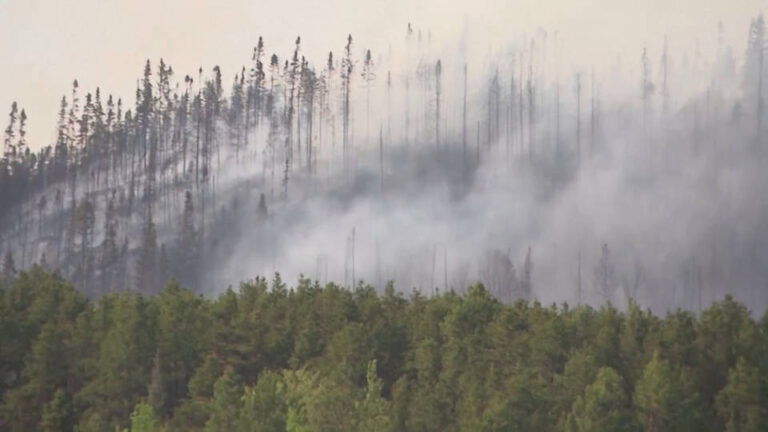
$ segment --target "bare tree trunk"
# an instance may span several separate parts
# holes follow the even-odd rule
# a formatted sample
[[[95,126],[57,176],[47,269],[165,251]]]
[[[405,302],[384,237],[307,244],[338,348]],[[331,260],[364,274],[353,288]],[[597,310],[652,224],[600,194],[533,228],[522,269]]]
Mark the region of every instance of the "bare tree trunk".
[[[462,113],[462,134],[463,156],[463,160],[464,168],[466,169],[467,135],[467,66],[465,62],[463,70],[464,70],[463,102]]]
[[[577,164],[581,165],[580,164],[581,158],[581,95],[581,74],[577,72],[576,79],[576,106],[577,110],[576,121],[576,150]]]
[[[379,141],[379,148],[380,170],[380,185],[381,191],[383,194],[384,186],[384,152],[383,133],[382,128],[380,128]]]

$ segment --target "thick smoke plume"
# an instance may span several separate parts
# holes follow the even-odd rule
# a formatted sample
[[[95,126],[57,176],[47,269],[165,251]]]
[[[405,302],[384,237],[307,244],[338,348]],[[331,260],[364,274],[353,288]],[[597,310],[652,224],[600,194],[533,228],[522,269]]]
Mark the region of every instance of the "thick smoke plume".
[[[753,31],[744,57],[724,45],[711,55],[681,60],[671,52],[638,52],[636,60],[598,69],[560,66],[558,40],[543,32],[497,47],[479,61],[462,43],[439,43],[409,24],[404,39],[386,53],[371,53],[349,41],[323,65],[313,66],[304,60],[299,38],[292,53],[274,60],[257,50],[262,69],[255,63],[235,76],[231,98],[222,96],[221,112],[203,120],[221,77],[194,74],[178,86],[159,83],[154,87],[153,113],[145,120],[158,129],[129,158],[138,167],[131,173],[124,167],[109,180],[94,180],[110,157],[77,161],[91,168],[32,189],[4,214],[2,244],[24,267],[41,259],[76,280],[89,280],[92,287],[106,273],[98,265],[106,235],[107,201],[111,195],[119,206],[118,229],[129,274],[145,272],[147,226],[156,231],[158,252],[152,256],[154,272],[179,278],[210,294],[244,279],[279,272],[285,281],[303,277],[352,287],[363,281],[382,289],[391,281],[398,290],[431,293],[462,290],[480,280],[501,300],[528,299],[550,302],[623,304],[630,298],[658,310],[681,307],[695,310],[730,293],[761,311],[768,300],[768,202],[766,198],[768,139],[764,126],[762,76]],[[182,265],[181,231],[186,191],[193,209],[199,261],[191,269]],[[92,231],[65,234],[80,201],[94,202]],[[199,157],[200,124],[205,138],[201,168],[194,157]],[[139,289],[134,276],[123,276],[121,285]],[[178,121],[181,104],[191,113],[185,123]],[[61,203],[40,209],[42,196]],[[260,93],[251,93],[262,70]],[[60,252],[71,241],[71,255]],[[188,143],[182,163],[181,142]],[[265,105],[255,108],[256,94]]]

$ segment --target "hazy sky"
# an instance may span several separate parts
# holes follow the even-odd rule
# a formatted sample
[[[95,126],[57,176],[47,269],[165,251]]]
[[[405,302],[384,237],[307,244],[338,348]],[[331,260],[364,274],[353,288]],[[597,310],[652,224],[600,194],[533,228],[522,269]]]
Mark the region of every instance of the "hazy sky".
[[[403,0],[295,0],[289,1],[217,0],[0,0],[0,63],[3,67],[3,78],[0,82],[0,126],[5,127],[8,108],[14,99],[28,110],[31,146],[36,147],[53,140],[57,107],[61,95],[68,92],[75,77],[88,92],[100,85],[104,93],[115,93],[133,104],[133,90],[145,59],[164,58],[175,69],[178,79],[202,66],[207,70],[219,63],[228,82],[249,57],[258,36],[263,34],[269,52],[288,53],[295,35],[301,34],[305,53],[318,58],[330,49],[341,51],[346,33],[353,33],[358,47],[384,51],[390,42],[402,39],[408,21],[419,28],[430,29],[435,41],[455,41],[459,36],[469,34],[472,48],[486,52],[490,45],[541,27],[559,33],[560,39],[570,43],[569,57],[586,65],[612,62],[618,52],[635,53],[645,44],[657,51],[666,33],[674,50],[691,49],[698,42],[704,51],[715,43],[718,20],[724,22],[726,39],[741,53],[750,18],[764,9],[768,0],[527,0],[425,1]]]

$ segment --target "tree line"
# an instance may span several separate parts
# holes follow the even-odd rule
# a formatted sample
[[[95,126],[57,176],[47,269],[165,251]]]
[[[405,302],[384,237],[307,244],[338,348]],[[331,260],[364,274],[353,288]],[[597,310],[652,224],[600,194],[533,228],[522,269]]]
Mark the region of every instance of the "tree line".
[[[451,66],[429,51],[432,36],[407,25],[405,47],[412,56],[400,70],[387,63],[387,58],[357,47],[351,34],[344,40],[340,55],[329,52],[325,63],[313,66],[304,55],[300,36],[287,56],[269,55],[264,40],[259,38],[248,65],[232,76],[228,91],[220,67],[179,77],[165,61],[147,62],[137,83],[133,105],[98,88],[86,93],[75,79],[70,93],[61,98],[56,136],[53,144],[30,146],[26,137],[28,119],[24,109],[14,102],[9,113],[0,166],[0,248],[6,273],[36,264],[64,275],[91,296],[114,289],[133,288],[147,293],[157,291],[171,275],[194,289],[202,285],[203,271],[216,264],[216,245],[221,231],[230,225],[231,210],[244,200],[258,200],[258,212],[250,215],[257,225],[275,215],[268,211],[288,201],[293,189],[309,184],[320,189],[339,172],[351,185],[369,156],[378,170],[382,192],[396,162],[389,148],[432,148],[445,176],[480,167],[481,156],[515,155],[555,183],[566,183],[581,167],[581,158],[611,144],[602,139],[612,120],[621,125],[623,112],[604,109],[600,94],[600,76],[584,80],[580,69],[573,72],[572,86],[550,70],[543,54],[550,41],[540,33],[515,46],[512,53],[489,58],[490,67],[467,63]],[[651,55],[645,48],[638,60],[641,72],[638,91],[644,138],[662,130],[664,143],[678,139],[673,130],[690,128],[694,149],[681,156],[692,159],[708,140],[714,142],[726,132],[739,137],[754,124],[747,140],[762,143],[765,25],[761,15],[750,24],[742,74],[738,76],[732,52],[722,45],[713,62],[713,78],[704,95],[697,94],[687,102],[675,103],[667,80],[669,57],[666,41],[657,73],[653,74]],[[220,184],[229,172],[246,168],[256,194],[232,197]],[[741,89],[741,97],[733,98],[726,89],[736,81]],[[730,106],[730,114],[714,115],[716,105]],[[663,109],[654,112],[654,99],[660,93]],[[469,86],[468,70],[482,76]],[[574,119],[567,119],[560,109],[573,108]],[[451,159],[454,149],[461,155],[458,167]],[[415,150],[408,150],[403,159],[415,159]],[[560,100],[570,93],[573,107]],[[695,63],[679,74],[693,73]],[[332,162],[339,152],[340,164]],[[510,173],[518,169],[511,161]]]
[[[36,267],[3,284],[0,295],[0,430],[9,431],[426,431],[762,431],[768,427],[768,314],[756,320],[745,306],[728,297],[697,314],[679,309],[661,317],[630,302],[625,308],[554,305],[524,302],[500,303],[480,284],[471,286],[463,296],[450,291],[428,297],[415,290],[407,297],[390,286],[381,294],[363,283],[351,290],[302,279],[290,289],[277,275],[270,281],[257,277],[214,298],[204,298],[173,281],[151,297],[134,291],[114,292],[92,301],[60,277]]]

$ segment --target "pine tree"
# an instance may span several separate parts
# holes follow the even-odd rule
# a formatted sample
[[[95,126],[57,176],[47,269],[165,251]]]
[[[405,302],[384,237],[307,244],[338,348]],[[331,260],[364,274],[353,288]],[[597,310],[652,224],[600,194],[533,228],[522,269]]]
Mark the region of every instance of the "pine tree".
[[[65,178],[68,161],[68,144],[69,138],[67,124],[67,112],[68,104],[65,96],[62,96],[58,118],[58,124],[57,139],[54,150],[53,177],[56,179],[60,179]]]
[[[257,128],[260,124],[263,110],[264,110],[265,84],[266,76],[263,63],[264,51],[264,43],[262,38],[260,35],[257,45],[254,50],[253,59],[256,62],[252,71],[253,75],[253,84],[254,114],[255,121]]]
[[[57,389],[52,398],[43,408],[39,430],[45,432],[56,432],[72,430],[73,422],[73,414],[71,404],[66,393],[61,389]]]
[[[80,284],[82,289],[86,292],[93,288],[91,285],[94,270],[93,243],[95,224],[95,209],[89,199],[83,199],[77,207],[73,216],[75,234],[79,240],[79,244],[77,246],[78,262],[75,275]]]
[[[628,408],[628,400],[621,377],[616,371],[607,367],[600,369],[594,382],[587,387],[583,395],[578,397],[574,403],[570,413],[567,418],[565,430],[572,432],[595,432],[634,431],[635,427],[631,414]]]
[[[28,153],[29,149],[27,148],[26,133],[26,126],[27,116],[25,110],[21,109],[19,116],[19,125],[18,130],[19,136],[17,146],[19,157],[24,158]]]
[[[242,408],[238,421],[238,430],[244,431],[249,430],[256,430],[262,432],[282,432],[288,430],[286,424],[289,405],[287,398],[285,384],[282,378],[278,373],[270,372],[265,372],[260,374],[256,385],[245,390],[242,400]]]
[[[370,49],[365,51],[366,52],[361,74],[361,77],[364,83],[366,94],[366,138],[370,137],[370,92],[373,82],[376,78],[375,67]]]
[[[158,413],[164,412],[167,402],[164,379],[162,372],[162,365],[159,351],[155,355],[152,365],[147,392],[147,402],[153,412]]]
[[[101,288],[105,289],[115,283],[116,271],[116,267],[118,263],[119,255],[117,240],[117,224],[114,197],[114,195],[108,199],[104,216],[104,238],[101,245],[100,267],[101,279]]]
[[[610,259],[610,252],[607,244],[603,244],[601,251],[601,255],[597,265],[594,271],[595,284],[598,295],[602,298],[602,301],[607,303],[611,301],[615,290],[614,281],[614,269]]]
[[[748,43],[743,68],[742,94],[746,106],[751,107],[755,110],[755,128],[756,132],[755,143],[759,143],[761,139],[764,104],[763,91],[763,82],[765,74],[764,65],[764,55],[766,47],[766,32],[765,23],[762,13],[751,21],[748,36]]]
[[[11,282],[15,278],[17,270],[16,269],[13,256],[10,251],[6,251],[5,256],[4,254],[2,265],[0,268],[0,281],[1,281],[7,284]]]
[[[687,388],[682,381],[680,372],[666,361],[660,358],[659,353],[655,352],[645,367],[642,374],[635,387],[633,400],[637,419],[645,431],[654,432],[687,430],[691,431],[700,430],[701,425],[697,425],[697,416],[692,415],[697,412],[693,410],[692,401],[697,397],[696,393]]]
[[[650,65],[650,61],[647,52],[647,48],[644,47],[641,59],[641,89],[643,133],[647,132],[650,102],[650,98],[654,90],[654,86],[650,79],[651,74]]]
[[[463,91],[462,114],[462,140],[463,158],[464,168],[466,171],[467,145],[467,86],[468,76],[467,65],[465,62],[463,69]]]
[[[435,76],[435,110],[436,108],[435,117],[435,137],[436,147],[439,151],[440,143],[440,119],[441,121],[440,109],[441,93],[442,65],[440,59],[436,63],[434,72]]]
[[[152,215],[151,208],[145,218],[143,226],[140,250],[135,271],[135,289],[140,292],[149,293],[158,288],[157,273],[158,251],[156,230]]]
[[[299,55],[301,39],[298,36],[295,42],[295,47],[292,59],[290,63],[290,67],[287,72],[287,80],[286,87],[289,91],[286,121],[287,138],[286,147],[286,174],[284,177],[284,189],[287,190],[287,184],[288,180],[287,171],[292,166],[293,160],[293,132],[294,116],[296,115],[297,107],[300,101],[295,93],[300,92],[300,68],[301,64],[299,59]],[[297,141],[298,147],[301,143]]]
[[[349,168],[350,156],[351,149],[350,124],[351,107],[350,105],[351,93],[351,80],[354,67],[354,63],[352,59],[352,37],[350,33],[347,39],[347,43],[345,47],[345,54],[342,60],[341,69],[343,104],[343,155],[345,174]]]
[[[532,250],[530,246],[529,246],[526,253],[525,260],[523,266],[522,277],[520,286],[521,290],[521,297],[526,300],[531,299],[532,293],[532,275],[533,269],[532,254]]]
[[[762,431],[768,429],[768,411],[767,396],[758,370],[749,364],[743,358],[739,358],[735,366],[728,372],[728,383],[717,395],[715,402],[716,409],[725,426],[725,431],[732,432]]]
[[[228,368],[220,378],[215,382],[213,398],[210,402],[210,416],[205,426],[205,432],[214,432],[231,430],[235,430],[240,414],[242,402],[243,390],[241,379],[233,369]]]
[[[391,410],[390,403],[382,397],[382,383],[377,374],[377,364],[376,360],[372,360],[368,364],[366,376],[366,386],[364,399],[356,404],[357,414],[358,417],[356,430],[362,430],[374,432],[382,432],[391,430],[391,425],[392,421],[390,411]]]
[[[577,164],[580,164],[581,156],[581,94],[582,90],[581,75],[582,74],[578,73],[575,76],[575,83],[576,105],[576,152]]]
[[[137,403],[130,417],[130,432],[153,432],[157,430],[158,425],[159,425],[151,406],[145,403]]]
[[[198,270],[200,253],[199,238],[194,222],[195,215],[192,195],[191,191],[185,191],[184,208],[181,218],[180,231],[176,248],[176,259],[178,268],[176,272],[175,277],[184,285],[194,289],[198,286]]]

